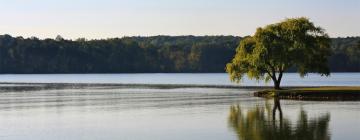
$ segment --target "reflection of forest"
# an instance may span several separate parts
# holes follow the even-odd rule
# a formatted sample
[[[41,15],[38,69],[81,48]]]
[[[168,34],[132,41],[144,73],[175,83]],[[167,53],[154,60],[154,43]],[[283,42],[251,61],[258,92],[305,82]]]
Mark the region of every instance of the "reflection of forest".
[[[245,111],[239,105],[235,106],[231,106],[230,110],[229,119],[229,126],[235,131],[237,135],[239,140],[330,140],[330,134],[328,129],[330,118],[330,114],[326,114],[315,118],[308,118],[307,114],[305,110],[300,110],[298,119],[295,124],[291,124],[290,120],[280,115],[279,119],[274,119],[275,115],[271,111],[281,106],[271,108],[270,104],[266,104],[265,107],[256,106]],[[275,105],[277,102],[275,99]]]

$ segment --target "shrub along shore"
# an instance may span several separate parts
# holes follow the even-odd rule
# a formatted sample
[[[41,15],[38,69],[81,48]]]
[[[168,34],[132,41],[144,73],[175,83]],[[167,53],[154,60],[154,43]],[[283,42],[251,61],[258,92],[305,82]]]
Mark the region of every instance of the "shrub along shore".
[[[281,99],[305,100],[309,100],[328,101],[353,101],[360,100],[360,87],[313,87],[311,88],[287,88],[280,90],[274,90],[270,89],[266,90],[258,91],[254,93],[254,96],[261,97],[270,98],[277,97]]]

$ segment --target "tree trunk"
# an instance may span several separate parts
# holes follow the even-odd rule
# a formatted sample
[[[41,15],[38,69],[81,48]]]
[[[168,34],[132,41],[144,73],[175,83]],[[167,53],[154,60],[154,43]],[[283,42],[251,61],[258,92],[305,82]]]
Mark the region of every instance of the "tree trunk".
[[[276,79],[276,74],[274,78],[273,77],[274,85],[274,89],[278,90],[282,89],[280,88],[280,84],[282,79],[283,73],[284,72],[280,71],[279,75]]]
[[[274,89],[278,90],[282,89],[280,87],[280,81],[276,80],[274,80]]]

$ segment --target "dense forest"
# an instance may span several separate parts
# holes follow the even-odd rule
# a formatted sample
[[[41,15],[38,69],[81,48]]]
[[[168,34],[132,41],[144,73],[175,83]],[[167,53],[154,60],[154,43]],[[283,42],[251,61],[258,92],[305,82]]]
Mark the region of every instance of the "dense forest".
[[[144,73],[195,72],[224,72],[225,65],[231,60],[242,37],[226,36],[164,36],[142,37],[131,37],[115,38],[99,40],[87,40],[83,38],[75,40],[66,40],[59,36],[54,39],[39,39],[35,37],[29,38],[17,37],[13,37],[9,35],[0,35],[0,73]],[[350,37],[346,38],[336,38],[332,39],[332,44],[333,54],[330,58],[329,64],[333,72],[360,72],[360,37]]]

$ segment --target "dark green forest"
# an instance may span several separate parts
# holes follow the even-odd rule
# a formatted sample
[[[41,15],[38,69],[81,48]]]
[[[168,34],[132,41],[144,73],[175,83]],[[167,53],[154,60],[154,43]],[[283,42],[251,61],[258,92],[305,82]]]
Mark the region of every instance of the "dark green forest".
[[[233,36],[164,36],[142,37],[130,37],[116,38],[97,40],[87,40],[82,38],[75,40],[66,40],[59,36],[55,39],[46,39],[15,37],[8,35],[0,35],[0,73],[146,73],[194,72],[196,73],[215,72],[225,72],[225,66],[233,57],[236,49],[239,43],[242,38]],[[360,37],[349,37],[345,38],[332,38],[332,47],[333,51],[329,64],[332,72],[360,72]]]

